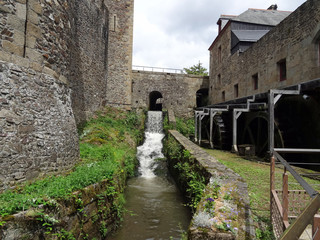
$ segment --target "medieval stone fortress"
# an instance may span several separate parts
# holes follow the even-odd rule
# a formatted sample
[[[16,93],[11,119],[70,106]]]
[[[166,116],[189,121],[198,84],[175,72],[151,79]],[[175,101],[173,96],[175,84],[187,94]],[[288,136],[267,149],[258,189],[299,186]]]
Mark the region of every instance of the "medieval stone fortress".
[[[8,189],[18,183],[34,179],[47,174],[68,171],[78,162],[79,154],[77,126],[90,118],[94,112],[106,106],[112,106],[128,110],[140,108],[154,110],[170,109],[178,116],[195,116],[196,122],[195,141],[209,143],[214,148],[239,151],[242,144],[248,151],[263,157],[275,149],[284,148],[315,149],[320,149],[320,94],[320,1],[308,0],[294,12],[278,11],[275,5],[267,9],[249,9],[238,16],[222,15],[218,21],[219,34],[210,47],[210,62],[209,77],[201,77],[193,75],[132,70],[133,17],[134,0],[0,0],[0,190]],[[317,163],[319,158],[312,155],[306,160]]]

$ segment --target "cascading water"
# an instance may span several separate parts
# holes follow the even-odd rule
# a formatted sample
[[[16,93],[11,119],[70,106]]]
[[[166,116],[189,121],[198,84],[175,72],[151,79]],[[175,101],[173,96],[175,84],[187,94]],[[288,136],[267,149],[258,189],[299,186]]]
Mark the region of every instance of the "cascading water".
[[[158,167],[159,162],[157,159],[164,157],[162,153],[162,140],[164,136],[162,129],[162,112],[158,111],[149,111],[148,116],[144,143],[137,148],[137,157],[140,163],[139,170],[139,176],[129,180],[125,193],[126,201],[125,207],[131,214],[125,215],[122,227],[111,240],[145,240],[180,239],[182,231],[186,230],[190,222],[191,217],[189,209],[183,205],[183,199],[173,182],[166,177],[157,176],[155,171]]]
[[[162,132],[162,112],[158,111],[149,111],[148,113],[147,128],[145,134],[145,143],[137,148],[137,156],[140,164],[139,171],[142,177],[151,178],[156,176],[154,171],[157,166],[155,160],[159,158],[163,158],[162,149],[163,145],[162,144],[162,140],[164,136]]]

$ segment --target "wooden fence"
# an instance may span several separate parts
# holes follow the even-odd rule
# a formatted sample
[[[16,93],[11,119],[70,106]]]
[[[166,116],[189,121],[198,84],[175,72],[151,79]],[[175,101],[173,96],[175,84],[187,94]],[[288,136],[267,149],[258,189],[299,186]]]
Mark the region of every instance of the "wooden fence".
[[[300,239],[302,234],[306,229],[309,224],[313,227],[310,233],[306,233],[306,239],[320,240],[320,215],[317,214],[320,207],[320,194],[312,188],[281,156],[279,153],[275,152],[271,159],[270,176],[270,201],[271,219],[276,239],[289,240]],[[285,167],[282,175],[282,189],[276,189],[275,170],[276,161],[280,163]],[[304,190],[291,190],[290,191],[288,177],[290,173],[297,181]]]

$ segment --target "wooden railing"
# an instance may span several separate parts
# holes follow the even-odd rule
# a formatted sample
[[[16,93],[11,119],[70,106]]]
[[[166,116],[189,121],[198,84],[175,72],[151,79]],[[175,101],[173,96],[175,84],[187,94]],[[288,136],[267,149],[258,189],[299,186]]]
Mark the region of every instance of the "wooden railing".
[[[320,215],[317,214],[320,207],[320,194],[312,188],[286,161],[279,153],[275,152],[271,159],[270,170],[270,203],[271,219],[276,239],[289,240],[299,239],[301,235],[310,224],[312,225],[312,229],[311,233],[306,235],[309,239],[320,240]],[[282,189],[280,190],[275,188],[275,170],[276,160],[284,166],[284,171],[282,175]],[[291,174],[304,190],[289,190],[288,174]]]

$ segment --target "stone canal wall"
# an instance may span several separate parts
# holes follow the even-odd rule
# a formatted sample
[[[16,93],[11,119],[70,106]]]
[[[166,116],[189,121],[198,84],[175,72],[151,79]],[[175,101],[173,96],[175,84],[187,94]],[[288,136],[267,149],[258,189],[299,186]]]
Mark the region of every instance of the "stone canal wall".
[[[118,226],[122,209],[121,194],[124,188],[126,180],[126,173],[122,173],[111,182],[106,180],[87,187],[75,193],[67,199],[49,200],[47,204],[12,215],[4,217],[0,220],[6,221],[0,228],[0,239],[5,240],[22,239],[26,240],[53,239],[104,239],[112,233]]]
[[[193,143],[177,131],[173,130],[169,130],[169,137],[173,137],[176,142],[181,146],[180,152],[184,152],[182,159],[171,158],[168,160],[171,168],[179,162],[188,162],[192,165],[196,165],[195,169],[206,179],[206,186],[203,192],[202,197],[194,213],[192,221],[189,228],[189,239],[195,240],[206,239],[255,239],[255,233],[251,216],[249,197],[246,183],[240,176],[219,162],[212,156],[207,153],[197,145]],[[213,207],[207,208],[210,201],[214,202]],[[214,211],[208,216],[208,210]],[[216,191],[218,186],[219,192]]]

